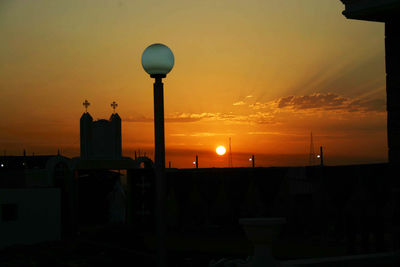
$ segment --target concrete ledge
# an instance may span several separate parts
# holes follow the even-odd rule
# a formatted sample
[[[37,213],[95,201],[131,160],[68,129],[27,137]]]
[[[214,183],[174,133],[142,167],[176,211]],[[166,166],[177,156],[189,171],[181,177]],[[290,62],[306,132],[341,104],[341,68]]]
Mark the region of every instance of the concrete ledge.
[[[285,261],[281,262],[282,266],[291,267],[299,266],[322,267],[328,267],[339,266],[344,267],[349,266],[353,267],[362,266],[399,266],[400,260],[400,251],[395,251],[395,252],[368,254],[356,255],[337,257],[315,258],[311,259],[307,259],[293,260]]]

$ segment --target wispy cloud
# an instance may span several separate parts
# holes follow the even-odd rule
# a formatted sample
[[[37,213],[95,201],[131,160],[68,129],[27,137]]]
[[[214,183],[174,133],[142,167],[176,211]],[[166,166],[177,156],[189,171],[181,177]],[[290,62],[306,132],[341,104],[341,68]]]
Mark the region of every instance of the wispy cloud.
[[[297,111],[302,110],[304,111],[309,110],[340,111],[347,112],[385,112],[385,103],[384,99],[376,98],[368,98],[360,99],[347,97],[333,93],[314,93],[309,95],[297,96],[289,96],[263,103],[257,102],[253,104],[249,105],[249,107],[255,110],[268,109],[278,109],[293,110]]]
[[[247,104],[243,101],[239,101],[234,103],[233,102],[233,106],[239,106]]]
[[[236,116],[234,114],[228,113],[218,113],[220,112],[214,113],[207,112],[199,113],[184,113],[177,112],[170,114],[166,119],[167,122],[193,122],[201,120],[217,121],[221,121],[234,120]]]
[[[277,132],[262,131],[258,131],[256,132],[248,132],[249,135],[281,135],[281,133]]]
[[[235,106],[242,106],[247,104],[246,101],[251,98],[253,98],[253,95],[246,95],[248,96],[244,97],[244,99],[233,103],[232,105]]]
[[[195,137],[204,137],[221,136],[232,136],[236,134],[232,133],[221,133],[205,132],[197,132],[199,133],[194,133],[190,134],[190,136]]]
[[[270,109],[275,108],[276,104],[276,101],[272,101],[263,103],[260,102],[256,102],[252,104],[249,104],[249,107],[255,110],[265,109],[269,108]]]
[[[277,102],[277,107],[280,108],[306,109],[322,108],[323,109],[341,108],[349,101],[346,98],[332,93],[323,94],[317,93],[313,93],[315,94],[300,96],[291,96],[280,98]]]
[[[206,113],[208,112],[200,113],[188,113],[174,112],[176,113],[169,114],[165,119],[166,122],[174,122],[178,123],[183,122],[194,122],[202,120],[225,120],[229,119],[233,117],[234,116],[230,114],[216,113]],[[154,119],[150,117],[143,116],[139,115],[141,116],[129,117],[123,120],[126,122],[153,122]]]
[[[232,104],[236,106],[244,106],[248,108],[247,112],[236,113],[232,112],[227,113],[217,112],[204,112],[200,113],[180,112],[169,113],[164,120],[168,123],[188,123],[201,121],[206,122],[223,122],[235,124],[277,124],[285,113],[286,115],[297,114],[314,114],[317,112],[332,113],[333,115],[351,113],[369,114],[370,112],[379,113],[385,112],[385,100],[380,98],[354,98],[348,97],[334,93],[314,93],[309,95],[295,96],[291,95],[266,102],[257,102],[250,104],[246,104],[243,100]],[[153,118],[140,115],[133,117],[129,117],[123,120],[126,122],[153,122]]]
[[[187,136],[187,134],[181,133],[178,133],[174,134],[169,134],[169,136],[178,137],[183,137]]]
[[[276,123],[275,116],[272,112],[257,112],[253,114],[249,114],[247,120],[250,122],[252,122],[260,124],[272,124]]]
[[[222,136],[233,136],[237,134],[233,133],[225,133],[207,132],[196,132],[192,133],[183,133],[169,134],[169,136],[178,137],[205,137]]]

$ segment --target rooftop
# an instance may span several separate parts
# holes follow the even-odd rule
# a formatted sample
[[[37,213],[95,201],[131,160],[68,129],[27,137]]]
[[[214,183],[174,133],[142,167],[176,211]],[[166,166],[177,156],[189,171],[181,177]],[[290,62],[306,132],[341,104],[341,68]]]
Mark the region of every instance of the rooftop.
[[[400,0],[341,0],[345,6],[345,11],[344,9],[343,14],[346,18],[351,19],[364,20],[371,21],[384,22],[396,17],[400,12]]]

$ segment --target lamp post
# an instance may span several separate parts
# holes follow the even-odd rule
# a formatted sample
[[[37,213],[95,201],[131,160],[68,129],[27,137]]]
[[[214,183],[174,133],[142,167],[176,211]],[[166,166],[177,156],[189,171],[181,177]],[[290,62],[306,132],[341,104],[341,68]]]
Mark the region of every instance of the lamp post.
[[[323,166],[324,165],[323,160],[323,148],[321,145],[320,150],[320,154],[318,155],[317,156],[318,159],[320,159],[320,166]]]
[[[253,162],[252,163],[252,168],[255,168],[255,157],[253,154],[251,158],[249,158],[249,161]]]
[[[165,202],[166,204],[165,175],[165,149],[164,126],[164,112],[163,87],[162,78],[166,78],[166,74],[170,72],[174,65],[174,56],[171,50],[167,46],[157,43],[149,46],[143,52],[141,61],[144,69],[150,76],[150,77],[155,79],[154,86],[154,115],[155,149],[155,164],[156,186],[156,223],[157,245],[157,266],[167,266],[166,251],[165,243],[166,239],[166,225],[165,221],[166,213]]]

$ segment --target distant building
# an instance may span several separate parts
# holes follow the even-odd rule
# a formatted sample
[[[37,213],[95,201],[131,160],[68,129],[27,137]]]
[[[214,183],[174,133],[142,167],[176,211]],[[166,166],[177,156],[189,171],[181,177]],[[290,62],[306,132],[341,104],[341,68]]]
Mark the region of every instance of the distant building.
[[[63,189],[70,179],[71,175],[70,163],[69,159],[61,156],[6,156],[0,157],[0,248],[12,245],[21,244],[31,244],[46,241],[59,240],[62,234],[63,228],[66,224],[62,222],[62,206],[66,205],[67,201],[62,193]]]
[[[36,187],[53,187],[57,186],[57,180],[60,179],[60,176],[71,175],[71,163],[69,158],[58,155],[41,155],[37,156],[0,156],[0,188]]]

